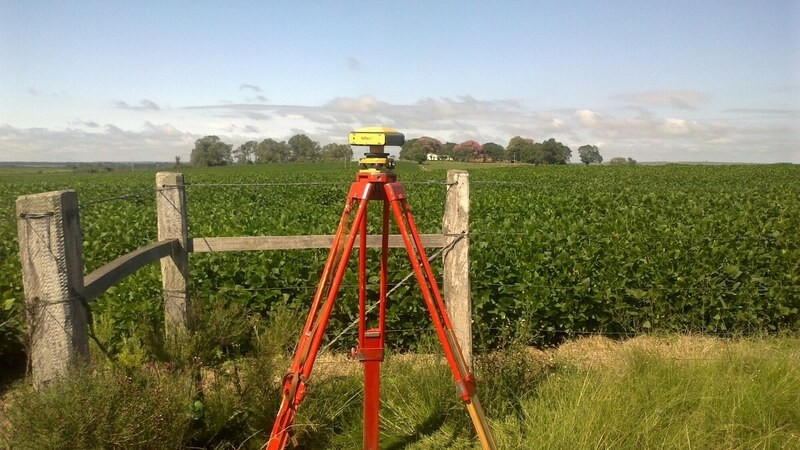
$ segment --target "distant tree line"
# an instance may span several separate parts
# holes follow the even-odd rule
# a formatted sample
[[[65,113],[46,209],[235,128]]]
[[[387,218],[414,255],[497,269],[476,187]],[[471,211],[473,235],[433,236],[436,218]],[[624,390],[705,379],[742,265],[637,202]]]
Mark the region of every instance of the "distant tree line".
[[[407,140],[402,147],[399,155],[400,159],[421,162],[431,159],[441,159],[470,162],[516,162],[540,165],[562,165],[570,162],[572,151],[568,146],[552,138],[539,142],[519,136],[512,137],[506,147],[492,142],[482,144],[473,140],[469,140],[459,143],[441,141],[432,137],[425,136]],[[349,145],[332,143],[322,146],[304,134],[296,134],[287,141],[279,141],[269,138],[260,141],[250,140],[234,149],[232,145],[224,142],[217,136],[210,135],[197,140],[191,154],[191,165],[201,167],[237,164],[252,164],[346,160],[353,159],[353,150]],[[599,164],[604,161],[596,145],[583,145],[578,148],[579,159],[585,164]],[[636,164],[629,157],[625,164]],[[612,162],[620,164],[616,157]]]
[[[633,165],[637,164],[637,161],[632,158],[628,157],[628,158],[618,156],[611,158],[608,162],[608,164],[613,165]]]
[[[517,162],[541,165],[556,165],[569,163],[573,152],[569,147],[553,138],[548,139],[542,142],[536,142],[532,139],[519,136],[512,137],[506,147],[492,142],[481,144],[473,140],[468,140],[458,144],[451,142],[443,143],[438,139],[427,136],[407,140],[400,151],[400,159],[422,162],[431,159],[431,155],[436,155],[436,159],[444,159],[458,161],[481,162]],[[597,163],[602,163],[602,158],[596,146],[590,145],[584,145],[578,149],[581,160],[584,164]]]
[[[304,134],[293,135],[288,141],[279,141],[269,138],[259,142],[254,140],[248,141],[234,149],[232,145],[224,142],[217,136],[210,135],[197,140],[191,153],[190,160],[192,166],[201,167],[218,166],[236,164],[251,164],[319,161],[351,160],[353,153],[350,145],[333,143],[322,146]]]

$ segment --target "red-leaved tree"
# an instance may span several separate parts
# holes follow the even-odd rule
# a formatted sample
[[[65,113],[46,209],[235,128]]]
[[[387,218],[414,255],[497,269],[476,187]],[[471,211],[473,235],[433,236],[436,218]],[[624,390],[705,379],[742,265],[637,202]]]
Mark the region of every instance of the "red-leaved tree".
[[[485,158],[482,145],[474,140],[468,140],[456,145],[453,149],[453,153],[454,159],[461,161],[477,161],[484,162]]]

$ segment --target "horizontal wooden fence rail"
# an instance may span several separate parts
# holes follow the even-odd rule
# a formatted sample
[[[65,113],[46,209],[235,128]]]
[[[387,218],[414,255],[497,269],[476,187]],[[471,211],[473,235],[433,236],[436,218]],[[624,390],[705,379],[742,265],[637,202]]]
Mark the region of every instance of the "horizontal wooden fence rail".
[[[156,176],[156,195],[158,240],[115,259],[87,275],[83,275],[82,241],[77,194],[73,191],[60,191],[24,196],[17,198],[18,231],[25,297],[31,346],[29,354],[33,384],[37,389],[52,380],[62,377],[77,360],[88,358],[87,311],[88,303],[150,263],[160,261],[161,266],[165,315],[165,331],[168,337],[188,332],[190,323],[189,268],[189,253],[322,249],[330,248],[334,235],[216,237],[189,237],[183,174],[159,172]],[[421,234],[423,248],[444,248],[444,299],[466,361],[471,365],[471,304],[469,292],[468,243],[468,174],[464,171],[448,171],[448,185],[442,234]],[[381,235],[369,235],[366,242],[369,248],[381,248]],[[390,235],[389,248],[405,248],[401,235]]]
[[[84,298],[89,301],[101,295],[109,289],[148,264],[156,262],[177,252],[180,247],[179,239],[167,239],[139,248],[108,263],[84,277]],[[330,248],[334,235],[306,235],[304,236],[265,236],[190,238],[188,252],[194,253],[287,250]],[[423,248],[440,248],[445,246],[446,236],[442,234],[421,234]],[[389,248],[404,248],[401,235],[389,235]],[[381,248],[380,235],[368,235],[367,248]]]
[[[90,274],[84,277],[84,299],[92,300],[120,282],[125,278],[150,263],[155,262],[177,251],[180,245],[178,239],[169,239],[147,245],[118,258],[94,271]]]

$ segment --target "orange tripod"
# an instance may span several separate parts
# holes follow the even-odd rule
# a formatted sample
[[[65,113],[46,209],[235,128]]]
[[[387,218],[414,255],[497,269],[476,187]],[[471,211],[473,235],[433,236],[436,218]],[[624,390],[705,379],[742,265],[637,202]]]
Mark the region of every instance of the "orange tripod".
[[[372,152],[360,161],[361,169],[352,185],[318,285],[289,371],[283,379],[282,400],[267,446],[271,450],[282,450],[288,442],[298,406],[301,402],[349,259],[357,237],[359,242],[358,263],[358,296],[359,300],[358,357],[364,368],[364,405],[363,449],[379,449],[380,365],[384,358],[385,320],[387,283],[387,263],[390,208],[397,224],[426,305],[455,382],[457,391],[467,408],[483,448],[494,449],[495,445],[482,408],[475,392],[475,380],[466,365],[424,250],[402,186],[392,170],[392,162],[386,153],[382,153],[383,145],[396,145],[398,134],[402,142],[402,135],[394,130],[369,128],[350,133],[350,142],[355,145],[354,134],[382,134],[386,137],[365,136]],[[378,201],[383,203],[377,328],[367,329],[366,261],[367,239],[367,206],[370,201]]]

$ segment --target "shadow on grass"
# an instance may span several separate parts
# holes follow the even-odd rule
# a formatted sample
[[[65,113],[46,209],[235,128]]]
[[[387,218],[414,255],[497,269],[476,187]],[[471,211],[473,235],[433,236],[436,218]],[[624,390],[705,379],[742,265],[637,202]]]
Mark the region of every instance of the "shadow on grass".
[[[446,419],[446,415],[436,414],[432,414],[424,421],[415,427],[413,433],[392,443],[385,448],[388,450],[398,450],[406,447],[411,444],[418,442],[423,438],[431,435],[440,429],[441,429]]]

